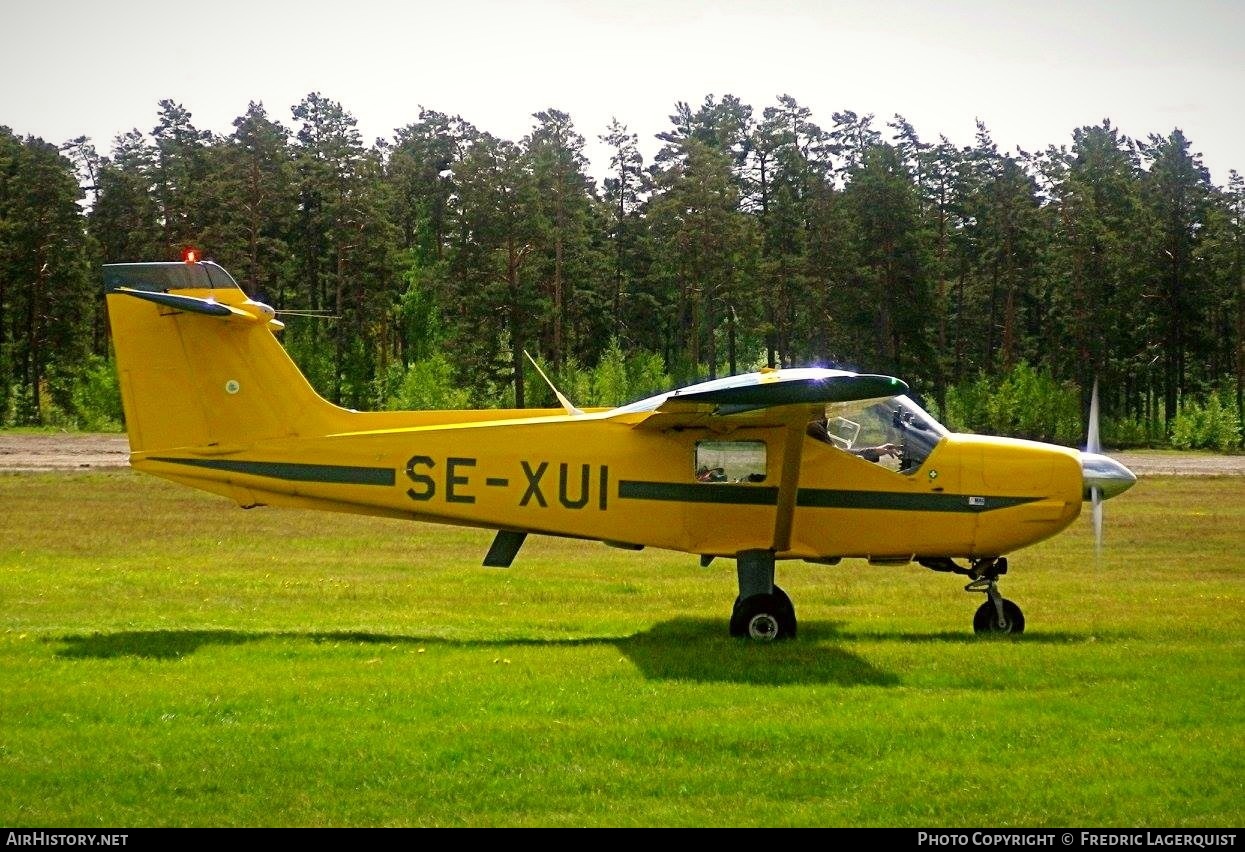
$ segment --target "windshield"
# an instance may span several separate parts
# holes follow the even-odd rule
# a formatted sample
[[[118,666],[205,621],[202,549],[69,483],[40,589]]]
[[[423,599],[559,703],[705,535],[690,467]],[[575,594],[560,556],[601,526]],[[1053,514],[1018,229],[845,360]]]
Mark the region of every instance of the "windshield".
[[[907,396],[897,396],[880,399],[862,400],[828,404],[825,408],[825,418],[810,425],[809,434],[823,439],[837,447],[900,473],[911,473],[917,470],[948,431]]]

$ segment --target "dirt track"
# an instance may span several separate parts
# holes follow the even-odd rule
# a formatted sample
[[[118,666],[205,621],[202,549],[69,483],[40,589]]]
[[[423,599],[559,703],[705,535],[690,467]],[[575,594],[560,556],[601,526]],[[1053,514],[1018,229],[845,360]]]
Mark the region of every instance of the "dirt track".
[[[0,434],[0,470],[21,471],[56,471],[128,468],[128,442],[125,436],[108,434],[52,434]],[[1204,476],[1245,475],[1245,455],[1228,456],[1152,451],[1148,452],[1123,452],[1110,454],[1139,475],[1179,475]]]
[[[65,471],[72,470],[122,468],[128,467],[129,445],[126,436],[109,434],[74,434],[51,433],[47,434],[0,434],[0,469],[16,471]]]

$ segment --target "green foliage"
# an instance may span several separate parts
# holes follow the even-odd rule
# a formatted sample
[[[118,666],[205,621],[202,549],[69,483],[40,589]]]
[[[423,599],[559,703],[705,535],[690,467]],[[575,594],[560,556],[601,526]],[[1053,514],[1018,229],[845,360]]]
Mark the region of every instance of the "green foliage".
[[[124,419],[120,392],[115,365],[112,361],[91,354],[74,376],[71,394],[71,404],[77,427],[87,431],[115,431],[120,429]]]
[[[1114,418],[1105,418],[1100,423],[1102,446],[1121,449],[1150,446],[1153,441],[1154,424],[1147,424],[1144,420],[1129,416]]]
[[[983,373],[972,380],[948,388],[946,394],[946,425],[954,431],[973,432],[981,433],[990,431],[989,402],[992,392],[990,379]]]
[[[541,358],[536,360],[566,398],[578,407],[615,407],[671,389],[672,384],[660,357],[652,353],[637,353],[630,356],[625,355],[619,341],[615,338],[608,343],[595,367],[582,367],[575,358],[568,358],[560,369],[554,369]],[[526,398],[532,407],[560,407],[553,392],[534,369],[526,375]]]
[[[578,406],[589,405],[596,405],[592,392],[593,371],[580,365],[577,358],[571,356],[566,358],[561,368],[555,370],[551,377],[560,391],[571,401]],[[557,407],[557,401],[550,404]]]
[[[1241,424],[1234,404],[1222,399],[1219,394],[1210,394],[1204,412],[1203,443],[1205,447],[1224,452],[1240,448],[1242,440]]]
[[[1063,444],[1071,446],[1080,443],[1083,432],[1079,410],[1079,393],[1071,383],[1058,382],[1047,369],[1036,370],[1023,360],[994,382],[983,374],[971,382],[947,389],[947,425],[953,429],[1002,435]]]
[[[670,376],[666,371],[661,357],[654,353],[641,352],[633,354],[628,360],[627,367],[630,388],[627,401],[633,401],[673,389],[674,384]]]
[[[1204,402],[1193,399],[1185,399],[1181,401],[1171,427],[1170,444],[1175,449],[1212,449],[1224,452],[1240,449],[1242,437],[1240,421],[1233,402],[1224,402],[1216,391],[1206,395]]]
[[[396,388],[384,401],[384,409],[389,410],[451,410],[468,408],[470,401],[470,392],[456,383],[453,366],[443,354],[435,353],[426,358],[414,361],[404,369],[395,364],[390,366],[390,373],[401,376]]]
[[[288,353],[311,384],[323,395],[329,395],[334,384],[333,352],[322,327],[322,323],[334,321],[303,317],[292,317],[286,320],[287,327],[283,334],[282,342]]]
[[[1199,446],[1204,430],[1204,413],[1202,408],[1196,401],[1188,400],[1182,402],[1172,423],[1170,438],[1171,446],[1176,449],[1187,450]]]
[[[15,383],[9,387],[6,396],[7,403],[6,408],[3,412],[3,425],[28,426],[41,424],[40,413],[35,403],[33,386],[23,383]]]
[[[617,338],[610,341],[591,375],[592,405],[615,407],[669,390],[674,386],[660,357],[652,353],[639,352],[627,357],[624,353]]]
[[[406,267],[402,277],[406,286],[394,310],[404,358],[411,359],[427,358],[440,346],[444,337],[442,311],[437,300],[436,293],[444,275],[443,263],[423,263],[409,252],[405,258]]]
[[[610,341],[609,345],[603,353],[592,375],[591,387],[594,404],[616,407],[629,401],[632,386],[628,373],[626,358],[616,337]]]
[[[1056,382],[1048,370],[1035,371],[1023,359],[1004,378],[988,405],[994,426],[1002,433],[1033,440],[1071,444],[1078,443],[1083,432],[1079,410],[1079,393],[1072,384]]]

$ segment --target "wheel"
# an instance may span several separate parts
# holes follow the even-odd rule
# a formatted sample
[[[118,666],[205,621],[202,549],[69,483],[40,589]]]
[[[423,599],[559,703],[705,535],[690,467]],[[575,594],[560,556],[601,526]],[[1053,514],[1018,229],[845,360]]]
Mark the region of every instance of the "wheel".
[[[795,638],[797,631],[797,623],[794,608],[788,595],[777,585],[772,594],[755,595],[741,600],[737,598],[730,622],[730,634],[735,637],[745,637],[760,641]]]
[[[1000,625],[996,607],[989,599],[979,607],[974,616],[973,623],[975,634],[1020,634],[1024,632],[1025,624],[1024,616],[1020,608],[1011,600],[1003,599],[1002,603],[1004,622]]]
[[[795,635],[795,613],[793,603],[785,590],[774,584],[772,594],[777,600],[776,606],[788,614],[792,627],[791,635]],[[748,635],[747,625],[739,619],[738,614],[742,598],[737,596],[733,604],[730,633],[733,637],[742,637]]]

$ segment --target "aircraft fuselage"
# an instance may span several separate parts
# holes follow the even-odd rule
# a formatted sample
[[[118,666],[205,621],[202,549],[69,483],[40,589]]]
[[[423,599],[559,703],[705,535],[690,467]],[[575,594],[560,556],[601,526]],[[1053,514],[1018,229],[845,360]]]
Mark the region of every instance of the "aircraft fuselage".
[[[312,438],[277,439],[236,451],[138,453],[133,459],[135,468],[232,497],[243,505],[266,504],[373,513],[497,529],[512,529],[720,556],[774,547],[784,458],[792,438],[784,426],[747,425],[724,432],[693,428],[663,431],[636,428],[589,414],[489,421],[451,428],[428,426]],[[800,434],[798,485],[788,539],[775,553],[779,558],[996,556],[1054,535],[1076,519],[1081,507],[1082,474],[1077,452],[1038,443],[964,435],[945,436],[916,471],[899,473]],[[755,469],[749,481],[699,481],[696,460],[706,444],[752,453]]]

